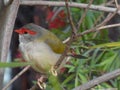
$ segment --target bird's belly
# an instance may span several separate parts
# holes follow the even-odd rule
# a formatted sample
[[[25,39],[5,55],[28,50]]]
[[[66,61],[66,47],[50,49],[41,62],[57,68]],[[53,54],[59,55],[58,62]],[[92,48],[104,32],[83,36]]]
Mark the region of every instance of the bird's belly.
[[[60,55],[61,54],[58,54],[54,53],[50,47],[45,43],[43,42],[37,43],[33,42],[33,43],[24,44],[20,43],[20,49],[23,55],[23,58],[27,61],[28,61],[32,62],[33,66],[34,69],[40,72],[44,73],[48,71],[52,66],[54,66],[58,59],[59,59]]]

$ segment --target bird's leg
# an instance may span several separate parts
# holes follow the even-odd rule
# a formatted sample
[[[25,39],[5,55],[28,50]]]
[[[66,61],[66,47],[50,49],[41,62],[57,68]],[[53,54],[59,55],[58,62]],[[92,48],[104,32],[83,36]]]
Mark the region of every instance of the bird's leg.
[[[51,71],[52,75],[57,76],[57,72],[55,68],[54,67],[53,65],[50,70],[50,73]]]

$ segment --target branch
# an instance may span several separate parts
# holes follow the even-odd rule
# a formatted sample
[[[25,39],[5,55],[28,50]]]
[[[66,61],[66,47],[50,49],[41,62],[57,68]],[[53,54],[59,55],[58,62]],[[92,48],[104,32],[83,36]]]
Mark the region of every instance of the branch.
[[[7,6],[3,7],[3,9],[0,14],[0,60],[3,62],[5,62],[7,58],[7,55],[9,48],[12,34],[15,20],[17,15],[17,13],[19,6],[19,0],[13,0],[12,4],[11,4]]]
[[[108,16],[106,18],[102,23],[98,24],[96,27],[94,27],[88,30],[83,31],[82,33],[79,33],[77,34],[77,38],[81,37],[82,36],[86,34],[88,34],[92,32],[97,32],[101,30],[104,29],[104,27],[103,28],[100,28],[104,25],[115,15],[115,12],[113,13],[108,14]],[[117,11],[117,10],[116,10]],[[105,28],[106,28],[106,27]]]
[[[120,74],[120,69],[116,69],[118,70],[115,70],[109,73],[105,74],[101,76],[86,83],[73,89],[74,90],[86,90],[91,88],[95,86],[96,85],[101,84],[99,83],[105,82],[114,78],[118,77]]]
[[[21,5],[42,5],[55,6],[64,6],[65,8],[65,2],[59,1],[43,1],[33,0],[35,1],[31,0],[21,0]],[[90,5],[89,9],[101,11],[107,12],[111,12],[111,13],[115,12],[117,8],[106,7],[101,5]],[[69,2],[68,3],[69,7],[83,8],[87,8],[88,6],[88,4],[81,3]],[[120,14],[120,11],[116,12],[119,14]]]
[[[9,49],[11,38],[13,30],[14,24],[17,14],[17,13],[19,6],[19,0],[7,0],[7,2],[5,2],[7,3],[2,2],[6,0],[0,0],[0,4],[1,2],[0,7],[0,61],[2,62],[6,62],[7,58],[7,56]],[[0,78],[1,82],[3,81],[3,77],[4,73],[3,69],[0,69]],[[0,86],[1,89],[2,85],[2,83]],[[3,3],[3,5],[1,4]]]
[[[83,32],[77,35],[77,37],[80,37],[84,35],[89,33],[99,31],[103,29],[101,28],[100,30],[100,26],[101,27],[107,23],[111,18],[115,16],[119,9],[118,6],[116,10],[114,13],[109,13],[104,21],[95,27],[92,28],[88,30],[86,30]]]
[[[90,5],[92,4],[93,0],[90,0],[88,5],[85,10],[82,16],[81,15],[81,19],[78,21],[77,28],[78,30],[83,21],[86,15],[88,10],[89,10]]]
[[[17,79],[30,68],[30,65],[27,66],[19,73],[12,79],[10,81],[2,90],[7,90],[8,87]]]
[[[80,34],[79,33],[77,37],[80,37],[84,35],[89,33],[98,31],[109,28],[115,27],[119,27],[120,25],[120,23],[116,24],[113,24],[104,26],[98,27],[100,28],[94,29],[94,28],[90,30],[87,30],[83,32]]]
[[[73,23],[71,15],[69,6],[68,5],[68,0],[65,0],[65,3],[67,11],[68,17],[72,30],[73,33],[72,34],[68,42],[64,51],[56,63],[54,67],[56,69],[59,67],[66,56],[68,51],[69,51],[70,47],[71,44],[73,40],[75,35],[76,35],[76,28]]]
[[[118,27],[120,26],[120,23],[116,23],[118,24],[114,24],[103,26],[98,28],[97,30],[105,29],[109,28]]]
[[[72,34],[76,35],[77,31],[77,30],[73,22],[70,10],[68,3],[68,0],[65,0],[66,7],[67,11],[68,17],[69,22],[72,29]]]

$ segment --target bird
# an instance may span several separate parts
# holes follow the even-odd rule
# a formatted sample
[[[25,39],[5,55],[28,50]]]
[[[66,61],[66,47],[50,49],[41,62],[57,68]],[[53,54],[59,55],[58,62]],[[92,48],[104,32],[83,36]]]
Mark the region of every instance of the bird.
[[[54,66],[60,57],[63,52],[64,52],[65,48],[66,45],[54,34],[50,31],[38,25],[31,23],[28,24],[19,29],[16,29],[15,32],[19,34],[19,49],[22,55],[25,60],[26,61],[32,63],[31,66],[34,70],[41,73],[45,73],[45,74],[49,72],[52,67],[54,67]],[[61,67],[62,68],[65,63],[65,60],[63,60],[62,64],[60,66],[57,71],[59,71]]]

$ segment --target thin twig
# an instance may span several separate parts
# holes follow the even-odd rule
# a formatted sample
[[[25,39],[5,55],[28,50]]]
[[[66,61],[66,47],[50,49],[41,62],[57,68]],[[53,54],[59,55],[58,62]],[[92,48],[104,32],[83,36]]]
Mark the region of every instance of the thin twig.
[[[117,8],[116,11],[113,13],[109,13],[105,19],[101,24],[97,25],[99,27],[106,24],[117,12],[118,10]],[[115,1],[113,0],[110,2],[113,3]],[[106,3],[105,4],[106,6]]]
[[[97,25],[97,24],[104,16],[103,12],[99,17],[98,16],[95,22],[94,21],[94,26]],[[113,3],[115,1],[113,0],[110,1],[106,3],[102,4],[103,5],[105,6],[109,4],[109,5]]]
[[[104,26],[111,18],[112,20],[112,17],[117,13],[113,12],[115,13],[109,13],[106,18],[105,20],[95,27],[89,30],[97,29],[96,30],[96,32],[93,36],[93,38],[95,38],[97,34],[98,34],[100,30],[98,30],[98,28]]]
[[[97,30],[105,29],[109,28],[118,27],[120,26],[120,23],[116,24],[114,24],[103,26],[99,27]]]
[[[113,14],[109,13],[111,14],[108,14],[107,18],[101,23],[95,27],[92,28],[88,30],[86,30],[83,32],[78,34],[77,37],[80,37],[86,34],[93,32],[97,32],[101,30],[102,29],[98,29],[100,30],[96,29],[104,25],[110,20],[111,16],[113,16]]]
[[[66,7],[68,16],[68,19],[70,23],[70,25],[72,29],[72,32],[75,36],[77,34],[77,30],[73,22],[70,10],[68,3],[68,0],[65,0]]]
[[[81,33],[81,35],[77,37],[79,37],[89,33],[98,31],[109,28],[116,27],[120,26],[120,24],[114,24],[110,25],[102,26],[96,29],[87,30]]]
[[[67,45],[64,52],[63,52],[61,56],[56,63],[54,67],[56,70],[60,65],[62,61],[63,61],[66,56],[68,51],[69,51],[70,47],[71,44],[73,40],[75,35],[76,35],[76,28],[73,23],[72,18],[70,12],[70,10],[68,4],[68,0],[65,0],[66,4],[67,11],[68,17],[69,20],[72,28],[72,32],[74,33],[71,34],[71,38],[70,36],[68,43],[67,41]]]
[[[82,35],[87,34],[91,32],[101,31],[100,30],[102,29],[97,30],[99,29],[96,29],[104,25],[115,15],[117,14],[115,13],[117,13],[119,9],[117,7],[117,10],[113,13],[108,14],[108,15],[104,21],[95,27],[92,28],[81,33],[77,35],[77,37],[81,37]]]
[[[93,32],[97,32],[103,29],[99,28],[100,27],[104,24],[102,24],[98,26],[91,29],[85,31],[80,34],[77,35],[77,37],[80,37],[86,34]]]
[[[104,18],[104,14],[103,13],[99,15],[96,19],[93,26],[96,26],[98,23],[99,22]]]
[[[97,28],[103,25],[105,25],[109,20],[110,22],[110,18],[111,19],[115,16],[119,9],[117,8],[115,12],[113,13],[109,13],[105,20],[101,23],[102,24],[97,25]]]
[[[119,6],[117,0],[114,0],[116,7],[119,8]]]
[[[86,15],[88,10],[89,10],[90,5],[92,4],[93,0],[90,0],[87,7],[86,8],[83,15],[82,14],[80,21],[79,19],[77,26],[77,28],[78,30],[83,21]]]
[[[120,26],[120,23],[116,24],[109,25],[103,26],[102,26],[96,29],[87,30],[81,33],[81,37],[82,36],[89,33],[98,31],[109,28],[116,27]]]
[[[34,0],[21,0],[21,5],[42,5],[55,6],[65,6],[65,2],[61,1],[57,2],[59,1],[42,1],[38,0],[40,1],[36,0],[32,1]],[[110,12],[112,13],[116,11],[116,8],[101,6],[103,5],[90,5],[89,9],[95,10],[99,11]],[[88,4],[81,3],[69,2],[68,3],[69,7],[83,8],[87,8]],[[120,14],[120,11],[116,12],[119,14]]]
[[[99,30],[98,29],[98,28],[104,25],[109,21],[115,16],[119,9],[117,1],[115,0],[115,2],[117,10],[113,13],[109,13],[105,20],[101,23],[102,24],[97,25],[95,29]],[[100,32],[98,31],[94,34],[93,38]]]
[[[7,90],[8,87],[17,79],[30,68],[30,65],[27,66],[19,73],[12,79],[10,81],[2,90]]]
[[[120,69],[116,69],[118,70],[115,70],[109,73],[105,74],[101,76],[86,83],[73,89],[74,90],[86,90],[91,88],[95,86],[96,85],[101,84],[99,83],[105,82],[112,79],[117,77],[120,76]]]
[[[107,19],[105,19],[103,23],[102,24],[102,25],[106,24],[109,20],[115,16],[119,10],[118,4],[119,3],[115,0],[116,8],[117,8],[115,12],[114,13],[110,13]]]

